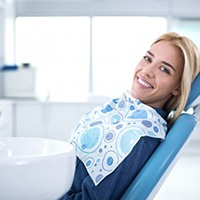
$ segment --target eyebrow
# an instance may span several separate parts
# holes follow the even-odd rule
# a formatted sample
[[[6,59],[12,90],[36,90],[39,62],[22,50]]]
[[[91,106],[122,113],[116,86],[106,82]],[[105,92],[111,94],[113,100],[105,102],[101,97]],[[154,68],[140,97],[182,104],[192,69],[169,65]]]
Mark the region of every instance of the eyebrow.
[[[165,61],[163,61],[161,62],[168,66],[175,72],[176,72],[176,70],[174,66],[169,63]],[[152,57],[156,57],[155,56],[151,51],[147,51],[148,55],[149,53]]]

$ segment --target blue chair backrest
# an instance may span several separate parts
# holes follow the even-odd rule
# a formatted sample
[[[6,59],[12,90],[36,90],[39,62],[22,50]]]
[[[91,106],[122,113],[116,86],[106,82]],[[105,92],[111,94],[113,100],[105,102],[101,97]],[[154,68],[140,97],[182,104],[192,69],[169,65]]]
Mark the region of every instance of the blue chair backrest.
[[[187,101],[186,106],[185,105],[186,110],[190,107],[195,107],[195,106],[200,104],[200,72],[193,82],[191,88],[190,94]]]
[[[196,125],[196,119],[194,115],[188,114],[182,114],[176,121],[171,128],[168,133],[165,140],[162,142],[142,169],[122,197],[121,200],[125,200],[138,199],[140,200],[153,199],[158,191],[162,185],[167,176],[176,162],[179,155],[183,148],[187,143],[190,136],[193,130]],[[191,106],[194,107],[200,104],[200,73],[193,82],[188,100],[185,109],[189,109]]]

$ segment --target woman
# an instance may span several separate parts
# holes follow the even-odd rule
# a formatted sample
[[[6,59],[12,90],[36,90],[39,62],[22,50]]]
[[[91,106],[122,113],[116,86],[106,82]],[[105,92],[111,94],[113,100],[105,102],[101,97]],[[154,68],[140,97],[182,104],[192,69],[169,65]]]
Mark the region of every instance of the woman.
[[[61,199],[104,200],[119,200],[140,170],[164,138],[167,130],[167,125],[166,121],[173,123],[181,113],[186,103],[190,89],[191,83],[199,72],[200,59],[198,49],[191,40],[175,33],[167,33],[157,38],[136,67],[131,90],[125,93],[119,98],[113,99],[102,106],[98,107],[83,117],[78,126],[74,130],[71,141],[74,145],[77,151],[77,162],[75,175],[73,184],[70,191]],[[172,110],[176,110],[175,114],[169,118],[166,118]]]

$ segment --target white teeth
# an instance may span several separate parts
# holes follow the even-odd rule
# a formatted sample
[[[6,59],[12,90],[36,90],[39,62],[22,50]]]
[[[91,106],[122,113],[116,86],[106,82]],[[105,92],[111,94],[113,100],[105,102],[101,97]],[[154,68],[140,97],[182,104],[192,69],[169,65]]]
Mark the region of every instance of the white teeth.
[[[138,77],[138,82],[144,86],[148,88],[152,88],[153,87],[149,84],[145,82],[139,78]]]

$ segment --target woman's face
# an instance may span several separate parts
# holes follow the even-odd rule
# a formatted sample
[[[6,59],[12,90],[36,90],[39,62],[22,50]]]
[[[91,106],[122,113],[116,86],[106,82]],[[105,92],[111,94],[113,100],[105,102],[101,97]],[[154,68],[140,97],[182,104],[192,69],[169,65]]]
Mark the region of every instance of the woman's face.
[[[181,52],[177,47],[173,46],[167,41],[160,41],[152,46],[150,49],[140,61],[136,67],[131,91],[133,97],[139,99],[144,103],[152,107],[157,108],[163,108],[165,104],[170,97],[178,95],[180,91],[180,84],[182,72],[183,70],[184,60],[183,56]]]

